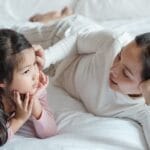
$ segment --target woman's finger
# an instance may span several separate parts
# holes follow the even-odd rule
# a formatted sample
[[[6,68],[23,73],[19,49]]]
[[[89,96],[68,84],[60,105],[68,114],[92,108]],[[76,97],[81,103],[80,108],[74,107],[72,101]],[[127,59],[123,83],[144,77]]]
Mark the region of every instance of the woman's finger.
[[[42,69],[44,67],[44,63],[45,63],[44,59],[39,56],[36,56],[36,61],[40,69]]]
[[[39,45],[32,45],[33,48],[35,52],[36,56],[43,57],[44,57],[44,49]]]

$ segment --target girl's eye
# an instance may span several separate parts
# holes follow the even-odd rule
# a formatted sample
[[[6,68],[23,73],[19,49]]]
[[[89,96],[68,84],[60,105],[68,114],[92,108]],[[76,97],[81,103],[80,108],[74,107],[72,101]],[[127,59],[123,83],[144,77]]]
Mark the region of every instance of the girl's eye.
[[[30,70],[29,69],[25,71],[24,70],[23,74],[27,74]]]

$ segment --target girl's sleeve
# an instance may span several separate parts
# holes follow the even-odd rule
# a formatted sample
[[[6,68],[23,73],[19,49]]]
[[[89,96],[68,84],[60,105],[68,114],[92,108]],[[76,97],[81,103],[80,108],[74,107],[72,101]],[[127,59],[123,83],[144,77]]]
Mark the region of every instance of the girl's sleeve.
[[[8,128],[7,130],[8,134],[8,140],[12,138],[14,135],[14,133],[11,127],[10,125],[9,127],[9,123],[7,124]]]
[[[48,105],[47,96],[46,89],[42,94],[41,98],[40,96],[40,101],[43,108],[42,113],[39,119],[38,120],[32,116],[32,118],[34,126],[36,133],[39,138],[45,138],[55,135],[57,132],[56,122],[52,113],[49,109]]]

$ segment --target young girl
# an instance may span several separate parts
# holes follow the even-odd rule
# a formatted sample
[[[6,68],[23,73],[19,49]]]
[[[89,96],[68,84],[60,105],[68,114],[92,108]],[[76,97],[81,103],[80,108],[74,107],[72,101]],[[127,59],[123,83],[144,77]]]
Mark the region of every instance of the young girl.
[[[150,106],[147,104],[150,104],[150,81],[147,79],[150,79],[150,33],[146,33],[138,36],[136,36],[134,40],[129,41],[127,34],[119,35],[111,32],[105,31],[98,31],[94,32],[91,32],[80,34],[76,36],[71,36],[62,40],[53,46],[48,49],[45,53],[46,67],[51,63],[50,57],[55,55],[53,54],[57,51],[64,53],[63,51],[70,53],[76,51],[77,54],[73,57],[71,56],[65,59],[58,65],[54,78],[54,84],[62,88],[66,91],[72,96],[82,101],[88,111],[96,115],[100,116],[104,116],[124,118],[128,118],[136,121],[141,124],[148,144],[150,149]],[[42,66],[44,63],[42,56],[43,51],[39,51],[40,57],[38,57],[39,62]],[[145,98],[144,100],[143,95]]]
[[[52,114],[49,110],[48,105],[46,94],[46,87],[48,84],[48,77],[41,71],[39,69],[36,62],[36,58],[35,54],[34,49],[30,43],[26,39],[23,35],[11,30],[5,29],[1,29],[0,32],[0,132],[0,145],[5,144],[7,140],[11,138],[16,132],[22,134],[26,136],[31,137],[35,136],[40,138],[44,138],[52,136],[56,134],[56,124]]]

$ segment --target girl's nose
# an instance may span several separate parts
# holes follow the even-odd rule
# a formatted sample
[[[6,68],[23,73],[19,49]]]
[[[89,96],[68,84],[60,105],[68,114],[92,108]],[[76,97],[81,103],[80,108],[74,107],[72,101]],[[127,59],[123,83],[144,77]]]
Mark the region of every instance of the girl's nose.
[[[37,75],[38,73],[35,69],[32,75],[32,79],[33,81],[37,79]]]
[[[33,82],[36,78],[35,72],[32,77]]]
[[[34,68],[34,69],[32,77],[32,80],[36,80],[38,75],[38,69],[36,65]]]

